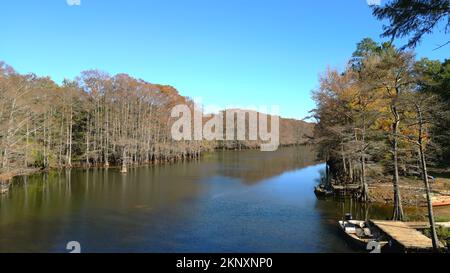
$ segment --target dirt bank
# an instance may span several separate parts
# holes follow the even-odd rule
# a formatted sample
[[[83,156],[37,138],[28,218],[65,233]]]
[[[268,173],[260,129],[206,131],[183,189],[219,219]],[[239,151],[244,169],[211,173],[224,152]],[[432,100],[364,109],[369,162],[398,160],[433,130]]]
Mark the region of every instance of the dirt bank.
[[[423,181],[419,179],[415,179],[403,178],[400,182],[400,189],[403,205],[407,207],[421,207],[426,208],[426,199]],[[369,195],[372,202],[376,203],[389,204],[393,204],[393,186],[391,180],[379,181],[371,183],[369,187]],[[432,173],[435,178],[430,184],[433,198],[450,198],[450,179],[448,170],[440,171],[436,171]],[[445,207],[435,207],[436,216],[445,218],[450,217],[450,206]]]

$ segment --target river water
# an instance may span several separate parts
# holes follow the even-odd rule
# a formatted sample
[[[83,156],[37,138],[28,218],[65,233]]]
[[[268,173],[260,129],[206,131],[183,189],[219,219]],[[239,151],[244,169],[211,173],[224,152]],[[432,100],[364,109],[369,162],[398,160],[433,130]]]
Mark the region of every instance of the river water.
[[[389,208],[373,207],[364,210],[351,202],[342,203],[334,200],[317,200],[312,189],[318,183],[325,166],[317,161],[313,147],[292,148],[282,148],[275,152],[243,151],[220,151],[206,155],[200,160],[160,166],[131,168],[126,176],[114,168],[64,171],[18,179],[12,186],[9,193],[0,197],[0,252],[68,252],[65,245],[70,241],[79,241],[83,252],[288,252],[353,252],[339,232],[336,222],[346,212],[352,211],[355,217],[375,216],[382,219],[390,216]]]

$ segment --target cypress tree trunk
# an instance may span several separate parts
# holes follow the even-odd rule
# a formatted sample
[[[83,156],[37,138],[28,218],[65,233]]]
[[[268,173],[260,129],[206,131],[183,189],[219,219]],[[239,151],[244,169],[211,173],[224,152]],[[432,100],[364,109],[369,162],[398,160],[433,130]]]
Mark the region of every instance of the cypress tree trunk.
[[[422,172],[423,180],[425,188],[427,201],[428,216],[430,225],[432,241],[434,251],[439,251],[439,243],[437,235],[432,204],[430,193],[430,188],[427,169],[426,158],[424,153],[423,132],[423,126],[424,120],[423,122],[422,112],[419,106],[416,105],[417,110],[419,119],[419,134],[418,138],[419,152],[421,163]]]
[[[396,107],[392,106],[391,108],[394,118],[392,129],[393,137],[392,144],[393,160],[394,170],[393,177],[394,199],[394,205],[393,220],[398,221],[403,221],[404,216],[400,191],[399,184],[398,161],[398,130],[400,122],[400,118]]]
[[[126,149],[124,146],[123,151],[122,158],[122,162],[121,173],[127,173],[127,169],[126,154]]]
[[[366,167],[365,160],[366,162],[365,153],[365,136],[366,132],[365,125],[365,118],[363,118],[363,123],[364,123],[362,132],[361,143],[361,174],[362,192],[361,201],[366,202],[368,202],[368,186],[366,180]]]

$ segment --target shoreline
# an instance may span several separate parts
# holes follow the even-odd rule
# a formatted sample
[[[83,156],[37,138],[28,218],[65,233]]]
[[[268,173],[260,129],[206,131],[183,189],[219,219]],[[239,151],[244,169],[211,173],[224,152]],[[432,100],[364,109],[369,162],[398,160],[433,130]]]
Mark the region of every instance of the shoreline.
[[[422,179],[418,178],[401,178],[399,186],[402,200],[402,204],[405,210],[410,212],[415,220],[418,217],[427,220],[427,207],[425,191]],[[369,203],[374,205],[383,206],[392,206],[394,197],[393,192],[393,185],[392,181],[385,179],[381,180],[379,179],[374,182],[369,183],[368,189],[369,191]],[[450,200],[450,177],[447,177],[447,172],[450,171],[446,168],[435,169],[433,173],[434,174],[441,172],[446,174],[435,177],[434,182],[430,183],[432,198],[435,200],[442,198]],[[450,205],[446,206],[433,206],[435,217],[442,222],[446,222],[450,221]],[[408,218],[408,213],[405,214]]]
[[[46,169],[30,168],[20,171],[0,174],[0,195],[8,192],[8,188],[13,182],[15,178],[26,177],[37,174],[42,173],[56,172],[68,170],[88,170],[92,168],[103,169],[119,169],[123,166],[120,164],[112,164],[106,165],[102,163],[92,163],[88,166],[84,161],[73,162],[72,167],[61,166],[63,167],[51,167]],[[204,156],[222,151],[246,151],[259,150],[261,147],[251,147],[247,146],[233,147],[226,147],[222,146],[213,149],[204,151],[195,156],[179,157],[173,157],[163,160],[153,160],[147,163],[133,163],[127,164],[127,169],[142,167],[159,166],[170,165],[181,162],[189,162],[199,160],[201,160]],[[315,146],[308,143],[304,143],[300,144],[280,144],[278,149],[304,146]],[[126,172],[122,174],[126,175]]]
[[[406,217],[412,219],[422,218],[427,221],[427,205],[425,188],[423,180],[419,177],[401,177],[399,185],[400,193],[403,207],[406,213]],[[450,221],[450,168],[446,167],[441,167],[437,168],[433,168],[429,171],[432,178],[430,182],[431,195],[435,217],[442,222],[446,222]],[[378,176],[374,177],[368,176],[368,203],[376,206],[391,207],[394,202],[393,183],[390,177],[384,176]],[[353,198],[356,202],[361,203],[358,199],[358,190],[362,187],[357,183],[349,184],[347,190],[345,185],[339,184],[325,188],[327,191],[318,196],[333,196],[337,197],[343,194],[348,198]]]

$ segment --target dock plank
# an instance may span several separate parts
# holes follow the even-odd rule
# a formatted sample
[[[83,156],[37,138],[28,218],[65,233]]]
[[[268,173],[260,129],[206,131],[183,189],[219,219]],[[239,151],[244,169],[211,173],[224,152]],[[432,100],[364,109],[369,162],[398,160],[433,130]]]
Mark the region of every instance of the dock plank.
[[[430,226],[429,222],[405,222],[405,224],[414,229],[426,229],[430,228]],[[442,226],[440,227],[450,228],[450,222],[437,222],[435,223],[437,227]]]
[[[415,229],[410,225],[404,222],[394,221],[382,221],[372,220],[371,222],[382,231],[398,243],[407,250],[432,250],[432,240],[424,235],[420,232]]]

